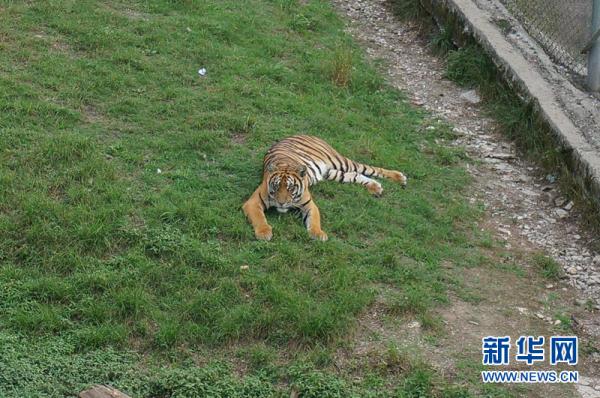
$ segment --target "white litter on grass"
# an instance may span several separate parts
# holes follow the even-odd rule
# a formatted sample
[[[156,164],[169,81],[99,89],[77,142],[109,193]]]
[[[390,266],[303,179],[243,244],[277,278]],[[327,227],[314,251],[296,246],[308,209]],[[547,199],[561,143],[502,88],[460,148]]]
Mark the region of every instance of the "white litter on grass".
[[[162,172],[163,171],[159,168],[157,168],[156,172],[158,173],[156,174],[161,174]]]
[[[198,74],[201,76],[205,76],[207,72],[208,71],[204,68],[202,68],[198,70]]]

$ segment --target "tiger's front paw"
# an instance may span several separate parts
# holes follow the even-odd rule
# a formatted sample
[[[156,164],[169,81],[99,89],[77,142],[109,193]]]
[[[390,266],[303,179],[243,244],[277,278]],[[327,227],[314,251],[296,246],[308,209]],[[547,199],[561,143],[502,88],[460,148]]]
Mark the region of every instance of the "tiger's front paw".
[[[370,193],[374,196],[376,197],[380,197],[383,193],[383,189],[381,185],[377,182],[374,181],[367,184],[367,188]]]
[[[255,228],[255,234],[256,238],[260,240],[264,240],[268,241],[271,240],[272,236],[272,227],[268,225],[266,225]]]
[[[328,240],[328,236],[327,235],[324,231],[320,230],[318,231],[311,231],[309,232],[311,237],[314,239],[322,241],[326,241]]]

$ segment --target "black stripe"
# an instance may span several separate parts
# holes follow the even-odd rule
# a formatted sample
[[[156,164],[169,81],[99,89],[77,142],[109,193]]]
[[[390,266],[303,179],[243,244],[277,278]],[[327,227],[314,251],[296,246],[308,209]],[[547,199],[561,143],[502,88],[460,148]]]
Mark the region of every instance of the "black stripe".
[[[259,197],[263,205],[263,210],[267,208],[267,206],[260,193],[259,191]]]
[[[300,205],[300,207],[304,207],[305,206],[312,201],[312,198],[309,199],[304,203]]]
[[[330,156],[330,155],[326,153],[327,154],[325,154],[330,163],[331,163],[337,170],[338,166],[333,160]]]
[[[353,178],[352,182],[355,183],[358,175],[359,174],[355,173]]]
[[[313,161],[314,164],[317,168],[318,169],[321,176],[323,175],[323,173],[321,169],[317,163]]]
[[[306,227],[307,225],[307,219],[309,215],[310,212],[306,212],[303,216],[303,223]]]
[[[337,167],[335,168],[342,170],[345,166],[343,160],[340,158],[342,157],[336,156],[336,158],[339,162],[340,163],[340,167],[339,168]]]
[[[345,171],[349,171],[350,170],[349,163],[349,159],[344,157],[343,159],[345,164]]]

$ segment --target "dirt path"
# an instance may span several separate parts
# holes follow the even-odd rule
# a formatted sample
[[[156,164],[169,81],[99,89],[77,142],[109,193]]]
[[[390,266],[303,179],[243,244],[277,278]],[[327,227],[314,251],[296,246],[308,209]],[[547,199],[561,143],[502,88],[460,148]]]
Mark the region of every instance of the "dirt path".
[[[419,339],[418,323],[387,331],[376,308],[362,320],[366,336],[375,332],[395,339],[416,341],[432,359],[448,354],[450,358],[439,365],[446,373],[456,372],[458,359],[462,355],[480,357],[481,336],[506,334],[516,336],[533,332],[548,336],[560,333],[562,325],[556,314],[563,313],[572,316],[574,332],[587,344],[578,368],[581,375],[592,378],[577,386],[578,394],[572,388],[546,385],[531,390],[528,396],[573,396],[600,397],[600,255],[588,249],[593,238],[579,228],[581,215],[572,208],[572,202],[559,193],[554,176],[538,177],[541,173],[535,166],[519,159],[513,144],[497,133],[494,121],[483,114],[476,92],[467,92],[443,77],[445,68],[444,62],[431,54],[425,41],[414,26],[397,20],[385,6],[385,0],[333,0],[338,10],[349,21],[348,30],[364,47],[370,57],[384,61],[388,82],[411,95],[412,102],[432,113],[432,126],[440,119],[453,124],[459,137],[454,144],[464,147],[477,163],[468,167],[474,179],[471,201],[485,203],[486,217],[481,226],[505,243],[503,251],[511,253],[511,260],[520,265],[530,278],[507,278],[505,273],[484,273],[480,270],[461,271],[456,275],[481,298],[475,304],[453,296],[452,304],[441,312],[449,334],[445,342],[433,348]],[[543,282],[527,263],[532,254],[546,252],[564,268],[565,276],[560,283]],[[359,337],[358,354],[369,351],[369,342]]]

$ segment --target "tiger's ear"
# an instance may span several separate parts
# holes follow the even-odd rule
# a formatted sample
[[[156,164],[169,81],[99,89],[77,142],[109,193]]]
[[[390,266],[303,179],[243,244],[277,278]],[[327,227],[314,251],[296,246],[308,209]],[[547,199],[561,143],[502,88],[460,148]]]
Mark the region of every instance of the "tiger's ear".
[[[267,166],[267,172],[272,173],[276,170],[276,168],[274,164],[273,163],[269,163]]]
[[[300,177],[304,177],[306,174],[306,170],[307,172],[306,166],[302,165],[299,165],[296,170]]]

